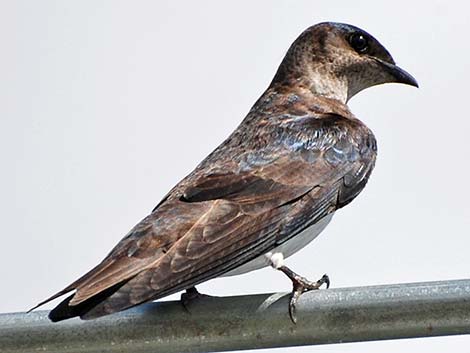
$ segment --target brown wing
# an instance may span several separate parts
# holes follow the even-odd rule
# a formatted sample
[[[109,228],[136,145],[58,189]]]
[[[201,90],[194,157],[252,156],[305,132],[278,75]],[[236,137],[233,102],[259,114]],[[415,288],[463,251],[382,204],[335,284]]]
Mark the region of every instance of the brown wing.
[[[230,270],[271,249],[276,244],[276,235],[288,212],[292,206],[291,202],[300,198],[311,191],[312,186],[282,187],[271,180],[266,180],[264,184],[260,178],[252,185],[259,191],[253,197],[248,197],[245,190],[239,194],[231,194],[215,200],[190,202],[186,200],[176,202],[189,204],[193,207],[205,204],[210,206],[197,220],[191,228],[175,243],[171,249],[152,266],[137,275],[107,299],[83,316],[85,318],[93,318],[156,298],[164,296],[195,285]]]
[[[124,309],[152,299],[156,299],[189,287],[222,274],[268,251],[352,199],[362,188],[372,168],[375,155],[374,146],[368,146],[369,134],[356,134],[349,124],[338,124],[344,119],[336,118],[322,122],[320,126],[304,126],[307,121],[303,120],[299,131],[289,132],[294,138],[291,145],[273,149],[277,154],[266,152],[263,158],[270,161],[264,164],[256,163],[236,169],[232,165],[240,166],[246,152],[236,156],[225,172],[211,172],[201,171],[188,177],[157,209],[124,238],[99,266],[52,298],[76,288],[76,293],[67,299],[51,312],[51,318],[59,320],[67,317],[79,315],[84,318],[93,318]],[[312,122],[318,125],[318,119]],[[320,128],[325,131],[317,133]]]
[[[121,310],[147,300],[142,298],[156,292],[150,287],[144,289],[145,285],[141,278],[143,274],[156,271],[161,274],[159,286],[171,288],[173,279],[179,282],[180,273],[187,275],[194,273],[191,269],[192,264],[197,263],[196,267],[227,250],[224,245],[229,243],[228,238],[237,237],[241,247],[251,243],[254,234],[262,240],[263,228],[273,233],[282,217],[282,210],[279,206],[308,192],[311,186],[300,184],[287,185],[257,176],[242,173],[236,174],[213,175],[201,178],[201,187],[207,187],[207,180],[231,179],[237,185],[243,178],[251,181],[237,192],[232,192],[234,188],[227,185],[227,195],[218,194],[232,199],[219,199],[201,200],[202,195],[207,192],[213,196],[213,192],[208,190],[196,192],[194,188],[188,188],[188,193],[183,193],[181,199],[174,199],[164,203],[153,213],[136,226],[134,230],[118,244],[103,262],[83,277],[49,299],[50,300],[75,289],[76,293],[67,299],[51,312],[50,318],[55,321],[82,314],[95,307],[95,317],[98,309],[97,300],[106,306],[106,312]],[[116,304],[116,298],[121,298],[128,288],[132,288],[133,298],[128,297]],[[291,173],[283,172],[278,175],[280,179],[286,179]],[[207,250],[211,250],[211,255],[206,257]],[[293,168],[297,163],[289,161]]]
[[[159,263],[162,256],[171,257],[176,248],[184,243],[183,238],[192,242],[191,248],[193,252],[198,239],[194,234],[203,229],[205,233],[204,242],[213,243],[216,238],[207,236],[209,229],[220,237],[225,236],[219,220],[227,219],[227,227],[235,227],[231,230],[236,231],[236,227],[247,226],[249,222],[255,223],[259,221],[256,216],[302,195],[310,190],[311,186],[298,180],[301,172],[297,177],[288,172],[278,173],[277,178],[282,182],[245,172],[240,174],[209,175],[202,178],[192,186],[187,188],[180,199],[164,204],[137,226],[111,253],[91,274],[73,285],[77,290],[69,305],[76,305],[88,299],[97,293],[127,279],[148,268],[153,268]],[[279,162],[290,165],[294,169],[300,168],[298,161],[290,161],[284,158]],[[222,190],[227,191],[223,195]]]

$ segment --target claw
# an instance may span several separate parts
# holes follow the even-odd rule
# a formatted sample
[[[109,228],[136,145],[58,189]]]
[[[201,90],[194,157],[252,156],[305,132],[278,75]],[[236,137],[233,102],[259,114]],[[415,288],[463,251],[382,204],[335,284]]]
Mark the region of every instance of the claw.
[[[330,286],[330,280],[328,275],[326,274],[325,273],[319,281],[323,282],[322,283],[322,284],[326,284],[326,286],[327,290]]]
[[[291,320],[295,325],[297,321],[296,316],[296,304],[301,295],[305,292],[318,289],[325,283],[328,289],[330,285],[330,279],[326,274],[321,277],[318,281],[312,282],[303,277],[300,276],[285,266],[278,267],[278,269],[287,275],[291,280],[293,285],[293,289],[290,296],[289,307],[289,315]]]

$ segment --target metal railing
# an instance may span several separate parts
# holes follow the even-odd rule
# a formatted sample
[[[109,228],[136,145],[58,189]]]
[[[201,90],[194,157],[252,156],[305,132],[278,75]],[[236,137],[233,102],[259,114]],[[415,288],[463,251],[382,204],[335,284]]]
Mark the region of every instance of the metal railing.
[[[28,314],[22,313],[0,314],[0,352],[182,352],[205,352],[363,341],[462,334],[470,334],[470,280],[449,281],[332,289],[308,292],[301,296],[297,308],[297,325],[292,324],[287,311],[288,294],[266,294],[231,297],[204,297],[191,302],[186,309],[178,302],[161,302],[145,304],[126,311],[90,321],[75,319],[53,324],[47,318],[47,311],[39,311]]]

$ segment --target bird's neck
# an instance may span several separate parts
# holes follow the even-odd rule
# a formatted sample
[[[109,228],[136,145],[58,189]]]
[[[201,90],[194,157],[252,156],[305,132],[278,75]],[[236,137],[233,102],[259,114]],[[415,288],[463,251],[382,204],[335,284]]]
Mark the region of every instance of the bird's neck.
[[[256,117],[263,119],[270,117],[278,117],[287,114],[291,114],[300,116],[304,115],[327,114],[335,114],[347,117],[353,116],[348,107],[342,100],[338,99],[338,96],[325,94],[314,93],[309,87],[293,84],[288,85],[284,84],[272,84],[257,101],[250,112],[256,112]],[[248,114],[247,119],[252,120],[254,114]]]
[[[280,66],[270,86],[278,86],[297,87],[303,89],[307,89],[315,95],[337,100],[346,105],[349,98],[349,93],[348,81],[345,76],[337,75],[332,63],[325,62],[319,62],[312,65],[303,55],[299,56],[294,52],[287,54]]]
[[[285,70],[282,64],[271,84],[271,87],[280,86],[304,89],[308,89],[312,94],[339,101],[344,104],[346,104],[349,98],[348,91],[348,81],[344,78],[335,76],[331,71],[324,67],[309,68],[306,70],[301,70],[304,72],[297,72],[290,70]]]

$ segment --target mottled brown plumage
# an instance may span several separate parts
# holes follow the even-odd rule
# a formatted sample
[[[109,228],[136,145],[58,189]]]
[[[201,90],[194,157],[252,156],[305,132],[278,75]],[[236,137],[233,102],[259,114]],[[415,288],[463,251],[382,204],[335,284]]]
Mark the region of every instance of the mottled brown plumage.
[[[371,131],[351,113],[345,103],[353,94],[373,85],[388,82],[399,82],[416,85],[414,79],[396,66],[390,55],[372,36],[354,26],[332,23],[323,23],[307,29],[292,45],[268,89],[258,100],[238,128],[190,174],[174,187],[149,215],[134,227],[98,266],[45,302],[71,291],[76,291],[52,311],[49,318],[55,321],[77,316],[87,319],[112,313],[192,287],[204,281],[224,274],[270,251],[294,237],[323,218],[352,201],[364,187],[374,166],[376,155],[376,141]],[[367,48],[363,51],[361,37],[366,39]]]

